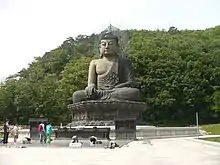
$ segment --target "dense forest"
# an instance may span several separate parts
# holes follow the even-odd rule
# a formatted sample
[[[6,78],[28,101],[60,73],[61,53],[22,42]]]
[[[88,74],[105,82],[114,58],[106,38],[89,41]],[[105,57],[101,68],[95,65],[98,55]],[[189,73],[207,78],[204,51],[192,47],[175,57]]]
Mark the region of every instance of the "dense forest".
[[[143,123],[147,124],[162,125],[195,125],[195,112],[199,113],[200,123],[215,123],[220,122],[220,26],[203,30],[179,30],[174,27],[170,27],[169,30],[158,30],[154,31],[144,30],[130,30],[120,31],[120,35],[121,54],[130,58],[133,62],[133,66],[139,89],[143,92],[148,108],[143,114]],[[28,123],[29,118],[42,116],[47,117],[55,124],[62,122],[67,123],[71,121],[71,116],[69,111],[66,106],[72,103],[71,98],[74,91],[85,88],[87,83],[87,78],[89,63],[93,58],[98,58],[97,48],[98,34],[93,34],[90,36],[80,35],[75,38],[69,37],[58,47],[46,53],[41,57],[36,57],[29,67],[7,78],[0,86],[0,121],[8,118],[12,121],[25,124]]]

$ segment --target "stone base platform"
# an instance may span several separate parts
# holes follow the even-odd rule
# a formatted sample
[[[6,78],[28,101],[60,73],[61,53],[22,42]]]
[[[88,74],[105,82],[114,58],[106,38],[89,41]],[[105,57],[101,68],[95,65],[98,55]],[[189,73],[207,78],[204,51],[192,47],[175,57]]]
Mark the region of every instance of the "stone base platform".
[[[77,121],[72,121],[72,122],[66,125],[66,127],[71,128],[81,126],[94,126],[92,127],[97,126],[114,126],[115,124],[114,120],[75,120]]]
[[[139,102],[129,101],[123,100],[125,101],[119,100],[92,100],[90,101],[84,101],[77,103],[68,105],[68,109],[72,112],[74,117],[73,118],[74,121],[83,120],[113,120],[116,118],[137,118],[141,112],[142,113],[146,108],[146,106],[145,102]]]
[[[145,102],[138,102],[123,100],[92,100],[88,101],[84,101],[68,105],[68,109],[72,112],[73,118],[73,122],[70,124],[75,126],[81,123],[80,126],[99,125],[105,125],[103,126],[112,125],[114,122],[115,127],[116,139],[136,139],[136,119],[139,118],[140,114],[144,111],[146,110],[146,106]],[[94,129],[91,129],[90,133],[92,137],[94,133],[94,132],[91,131]],[[86,131],[80,131],[82,132],[78,135],[86,133],[84,132]],[[97,130],[101,130],[99,127]],[[59,130],[57,131],[61,133]]]

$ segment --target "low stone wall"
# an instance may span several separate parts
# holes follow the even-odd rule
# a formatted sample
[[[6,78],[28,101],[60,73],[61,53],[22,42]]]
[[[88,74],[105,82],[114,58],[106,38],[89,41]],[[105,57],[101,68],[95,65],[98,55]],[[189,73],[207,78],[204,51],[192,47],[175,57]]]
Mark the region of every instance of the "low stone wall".
[[[163,127],[145,126],[137,126],[136,136],[138,137],[149,138],[161,138],[178,137],[196,136],[197,136],[197,127]],[[25,137],[30,137],[30,130],[28,129],[21,129],[23,130],[19,130],[19,134],[18,138],[21,139]],[[113,126],[110,131],[110,137],[115,137],[115,131]]]
[[[137,126],[136,135],[136,137],[151,138],[161,138],[178,137],[195,136],[197,136],[197,127],[153,127],[155,126],[149,127],[141,126]],[[113,130],[111,130],[110,135],[110,137],[115,137],[115,131]]]
[[[136,135],[137,133],[137,137],[147,137],[151,138],[156,137],[177,137],[192,136],[196,136],[198,134],[197,127],[156,127],[154,128],[149,128],[141,129],[137,130]]]

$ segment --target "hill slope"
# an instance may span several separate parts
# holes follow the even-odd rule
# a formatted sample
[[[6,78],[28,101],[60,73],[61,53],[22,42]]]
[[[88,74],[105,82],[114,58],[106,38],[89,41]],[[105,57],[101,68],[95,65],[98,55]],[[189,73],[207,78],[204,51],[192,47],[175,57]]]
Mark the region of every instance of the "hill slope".
[[[143,115],[143,122],[158,125],[193,125],[195,122],[195,112],[198,111],[201,123],[214,123],[220,121],[219,113],[220,107],[220,91],[219,87],[220,83],[220,26],[204,30],[188,30],[180,31],[172,26],[168,31],[129,30],[120,32],[121,37],[122,53],[127,56],[132,60],[139,87],[142,91],[149,108]],[[72,93],[77,90],[82,89],[86,86],[89,62],[98,55],[96,48],[99,36],[94,34],[90,36],[86,36],[80,35],[74,39],[70,37],[59,47],[46,53],[43,57],[38,57],[32,62],[28,68],[21,71],[18,74],[8,78],[5,82],[1,84],[0,93],[0,120],[6,117],[10,118],[21,123],[26,123],[30,117],[38,117],[42,115],[51,119],[52,123],[66,122],[70,121],[70,113],[66,107],[71,101]]]

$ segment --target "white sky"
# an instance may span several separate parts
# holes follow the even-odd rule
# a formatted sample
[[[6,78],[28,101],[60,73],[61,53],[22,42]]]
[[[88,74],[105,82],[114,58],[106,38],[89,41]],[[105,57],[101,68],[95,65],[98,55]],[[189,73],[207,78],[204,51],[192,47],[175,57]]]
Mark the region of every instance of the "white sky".
[[[111,23],[115,26],[121,29],[167,29],[171,26],[175,26],[179,29],[203,29],[220,25],[220,0],[111,0],[107,1],[101,0],[0,0],[0,80],[19,71],[23,68],[26,68],[33,59],[33,57],[40,56],[62,44],[63,41],[68,37],[75,37],[80,34],[90,35],[90,34],[99,32],[106,28]]]

